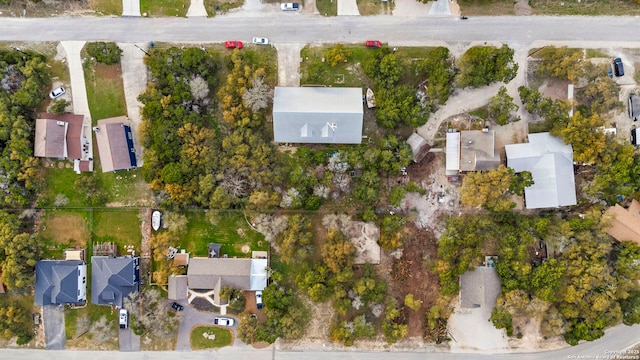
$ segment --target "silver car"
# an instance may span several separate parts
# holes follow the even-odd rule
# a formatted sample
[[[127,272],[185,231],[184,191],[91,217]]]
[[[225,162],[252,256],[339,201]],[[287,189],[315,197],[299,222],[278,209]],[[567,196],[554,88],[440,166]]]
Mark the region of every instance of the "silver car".
[[[253,37],[252,42],[253,44],[262,45],[268,45],[269,43],[268,38],[262,37]]]
[[[226,326],[230,327],[234,325],[234,319],[230,318],[222,317],[217,317],[215,318],[214,319],[214,324],[217,325],[222,326]]]
[[[66,93],[66,91],[64,87],[60,87],[55,89],[54,89],[49,95],[51,99],[55,99],[61,96]]]

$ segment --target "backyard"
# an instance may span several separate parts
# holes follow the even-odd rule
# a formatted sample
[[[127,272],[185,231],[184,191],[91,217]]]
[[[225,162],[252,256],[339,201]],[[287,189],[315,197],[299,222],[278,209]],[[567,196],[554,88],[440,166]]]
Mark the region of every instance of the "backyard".
[[[264,236],[251,228],[241,212],[235,211],[215,212],[217,211],[190,211],[185,213],[188,219],[188,223],[186,233],[180,239],[179,246],[183,249],[185,249],[194,256],[208,256],[208,243],[217,243],[222,244],[221,252],[229,257],[249,257],[252,251],[268,251],[268,243],[264,240]]]

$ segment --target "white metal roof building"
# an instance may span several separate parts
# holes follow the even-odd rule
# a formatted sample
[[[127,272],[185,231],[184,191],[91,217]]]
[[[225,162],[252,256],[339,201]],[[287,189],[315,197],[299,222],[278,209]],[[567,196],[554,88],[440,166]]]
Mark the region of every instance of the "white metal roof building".
[[[278,143],[319,143],[360,144],[362,139],[363,119],[362,88],[305,87],[276,87],[274,94],[273,117],[274,141]]]
[[[573,166],[573,151],[571,145],[564,144],[562,140],[547,133],[528,134],[529,143],[505,145],[508,167],[513,168],[515,172],[530,171],[535,185],[525,188],[526,209],[552,208],[577,204]]]
[[[460,163],[460,138],[461,134],[458,132],[447,132],[446,137],[446,175],[456,175],[459,173]]]

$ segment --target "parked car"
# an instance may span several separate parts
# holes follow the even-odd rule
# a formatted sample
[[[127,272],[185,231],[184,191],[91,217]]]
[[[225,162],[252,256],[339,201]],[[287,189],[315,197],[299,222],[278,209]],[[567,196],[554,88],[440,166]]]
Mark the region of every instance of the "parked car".
[[[184,309],[184,307],[176,302],[173,302],[171,306],[172,308],[173,309],[177,311],[183,311]]]
[[[615,58],[613,62],[614,67],[614,71],[615,75],[619,77],[624,76],[624,69],[623,64],[621,58]]]
[[[230,49],[239,48],[237,49],[242,49],[243,45],[244,44],[240,41],[225,41],[224,45],[225,45],[226,48]]]
[[[255,295],[256,299],[256,303],[257,309],[262,309],[264,305],[263,302],[262,295],[262,291],[256,291]]]
[[[296,11],[300,9],[300,4],[298,3],[282,3],[281,6],[281,10],[286,11]]]
[[[126,329],[128,326],[128,311],[125,309],[120,309],[119,312],[119,325],[120,329]]]
[[[51,99],[55,99],[61,96],[66,93],[66,91],[64,87],[59,87],[50,92],[50,94],[49,95]]]
[[[267,45],[269,42],[267,38],[263,37],[253,37],[252,41],[254,45],[255,44],[262,45]]]
[[[215,325],[224,326],[229,326],[229,327],[234,325],[234,319],[230,318],[218,317],[220,318],[214,318],[214,323]]]
[[[380,41],[376,40],[367,40],[365,43],[366,47],[378,48],[382,45]]]

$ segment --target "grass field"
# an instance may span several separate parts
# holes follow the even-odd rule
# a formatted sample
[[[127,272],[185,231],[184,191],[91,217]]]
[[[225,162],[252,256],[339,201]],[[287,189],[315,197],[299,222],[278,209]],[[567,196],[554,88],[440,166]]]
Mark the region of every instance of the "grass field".
[[[195,326],[191,333],[191,346],[193,350],[200,350],[212,348],[218,348],[231,345],[233,338],[231,331],[220,327],[212,326]],[[204,333],[215,335],[215,339],[208,339],[203,336]]]
[[[327,62],[323,62],[324,57],[326,61],[326,54],[332,47],[304,47],[301,52],[302,63],[300,64],[301,80],[302,85],[307,84],[346,87],[361,87],[369,81],[364,74],[359,64],[360,64],[369,51],[377,51],[374,49],[368,49],[361,45],[344,45],[344,50],[350,54],[347,57],[347,62],[342,62],[333,67]]]
[[[240,7],[245,3],[240,0],[205,0],[204,2],[205,8],[209,17],[212,17],[219,14],[224,14],[230,10],[236,8]]]
[[[242,253],[242,246],[249,246],[251,251],[264,251],[268,250],[268,245],[263,236],[257,232],[251,229],[240,212],[221,212],[214,215],[196,211],[185,213],[188,219],[187,232],[181,239],[179,245],[193,255],[190,256],[208,256],[208,243],[218,243],[222,244],[221,252],[231,257],[249,257],[250,253]],[[213,223],[206,218],[213,219]]]
[[[127,115],[127,111],[122,78],[122,72],[120,64],[108,65],[101,64],[94,61],[86,61],[84,65],[84,72],[87,91],[87,97],[92,118],[93,126],[98,120],[113,117]]]
[[[118,15],[118,16],[122,15],[123,8],[122,7],[122,0],[89,0],[89,4],[92,9],[99,15]]]
[[[640,7],[637,2],[633,1],[613,0],[566,0],[562,1],[544,0],[529,0],[529,3],[532,8],[534,15],[588,15],[592,16],[605,15],[618,15],[635,16],[640,15]]]
[[[330,0],[316,0],[316,5],[317,9],[321,15],[328,16],[336,16],[337,14],[337,0],[336,1]]]
[[[139,216],[139,210],[135,209],[116,209],[104,208],[102,209],[97,209],[93,211],[93,220],[90,226],[93,234],[92,241],[97,243],[106,242],[110,242],[118,245],[119,255],[126,255],[125,245],[133,245],[136,252],[139,254],[141,250],[141,222]]]
[[[147,13],[149,17],[153,17],[170,16],[185,17],[190,4],[190,0],[140,0],[140,7],[141,13]]]
[[[514,2],[513,0],[459,0],[458,3],[461,9],[461,13],[466,16],[490,16],[511,15],[515,15]]]
[[[40,240],[43,245],[43,258],[49,258],[62,259],[63,251],[66,248],[73,248],[78,247],[83,248],[90,242],[91,236],[87,222],[86,211],[70,210],[49,210],[44,213],[41,225],[39,231]]]

